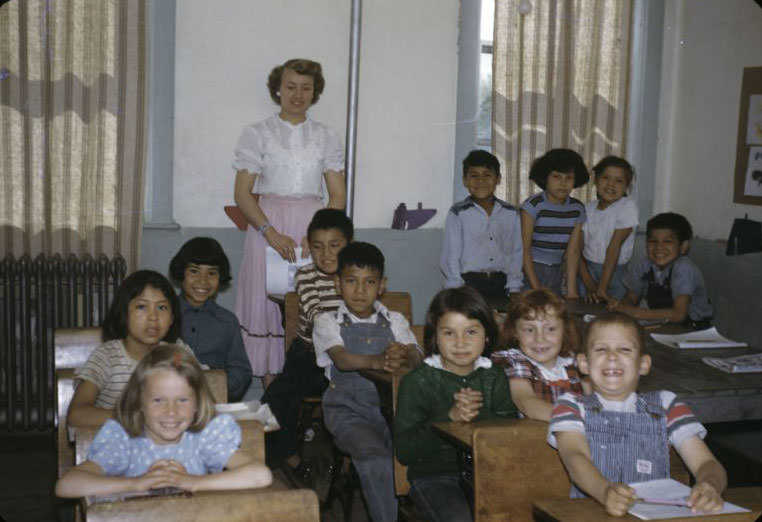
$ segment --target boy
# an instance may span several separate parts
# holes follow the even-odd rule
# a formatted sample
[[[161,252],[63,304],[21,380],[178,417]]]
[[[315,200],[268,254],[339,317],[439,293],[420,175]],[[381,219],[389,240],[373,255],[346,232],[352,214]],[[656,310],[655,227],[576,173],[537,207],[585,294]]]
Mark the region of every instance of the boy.
[[[388,425],[381,413],[379,397],[374,384],[360,375],[357,370],[368,369],[393,371],[403,366],[417,366],[421,360],[421,355],[407,321],[401,314],[389,311],[378,300],[385,290],[386,281],[383,276],[384,256],[373,244],[355,241],[339,252],[336,287],[343,300],[337,311],[319,314],[315,320],[313,339],[318,365],[325,368],[325,373],[331,382],[323,397],[323,414],[326,427],[330,431],[337,446],[350,455],[359,477],[371,519],[375,522],[387,522],[397,519],[397,503],[394,492],[392,440]]]
[[[720,495],[726,486],[726,472],[702,440],[707,431],[695,418],[687,405],[678,401],[673,393],[665,391],[636,394],[639,376],[649,373],[651,362],[650,356],[644,353],[645,334],[634,319],[622,313],[610,312],[599,316],[590,323],[584,351],[576,356],[581,373],[589,375],[594,393],[589,395],[564,394],[554,405],[549,428],[549,443],[557,448],[573,482],[572,496],[583,496],[583,491],[604,505],[609,515],[622,516],[638,500],[635,491],[626,484],[669,477],[669,443],[675,448],[695,478],[695,483],[687,500],[693,511],[711,512],[720,510],[723,503]]]
[[[655,320],[665,320],[675,323],[688,323],[695,328],[705,328],[710,326],[713,310],[707,295],[701,271],[687,255],[692,237],[692,228],[686,218],[676,213],[662,213],[651,218],[647,224],[647,252],[648,258],[632,268],[624,282],[627,292],[621,302],[613,301],[608,305],[610,309],[620,311],[638,319]],[[648,309],[637,306],[642,298],[646,298]]]
[[[266,455],[268,467],[275,468],[285,461],[291,476],[303,478],[308,473],[300,461],[299,452],[298,427],[299,406],[305,396],[321,395],[328,384],[323,369],[317,366],[312,339],[313,322],[316,314],[338,310],[342,298],[337,294],[334,277],[338,266],[337,255],[353,238],[353,223],[342,210],[326,208],[316,211],[307,229],[307,239],[313,263],[300,267],[294,276],[295,288],[299,302],[297,335],[287,351],[283,371],[266,390],[260,402],[267,403],[281,426],[280,430],[266,433]]]
[[[169,273],[173,280],[180,285],[181,339],[190,345],[199,362],[217,369],[223,369],[227,375],[228,401],[235,402],[242,398],[252,380],[252,370],[242,341],[239,322],[233,313],[217,304],[214,299],[221,285],[227,285],[231,279],[229,261],[221,246],[216,240],[206,237],[195,237],[186,242],[170,262]]]
[[[472,150],[463,161],[463,185],[468,189],[470,196],[452,206],[446,218],[444,240],[441,255],[440,267],[445,279],[444,288],[453,288],[465,284],[474,288],[489,300],[504,301],[508,294],[520,292],[522,285],[522,245],[519,213],[513,206],[495,197],[494,192],[500,180],[500,166],[497,158],[485,150]]]

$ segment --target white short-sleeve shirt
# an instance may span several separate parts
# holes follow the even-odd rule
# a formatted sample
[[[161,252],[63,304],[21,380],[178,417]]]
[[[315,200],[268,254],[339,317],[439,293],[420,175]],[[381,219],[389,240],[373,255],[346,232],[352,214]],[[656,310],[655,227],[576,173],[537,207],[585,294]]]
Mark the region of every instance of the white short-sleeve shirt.
[[[583,225],[584,247],[583,254],[584,258],[595,263],[603,264],[608,246],[616,229],[634,228],[632,232],[622,244],[617,265],[625,264],[631,259],[635,240],[635,229],[639,223],[638,210],[634,201],[627,197],[622,197],[604,210],[598,209],[598,200],[591,201],[586,204],[587,221]]]

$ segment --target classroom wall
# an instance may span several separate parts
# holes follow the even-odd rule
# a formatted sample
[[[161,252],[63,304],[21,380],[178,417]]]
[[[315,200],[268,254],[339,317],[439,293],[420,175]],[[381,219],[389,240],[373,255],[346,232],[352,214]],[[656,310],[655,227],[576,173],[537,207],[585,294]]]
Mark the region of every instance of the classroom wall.
[[[326,91],[310,113],[312,117],[345,133],[347,92],[350,3],[344,0],[323,0],[316,2],[293,0],[258,2],[231,0],[221,3],[202,0],[182,0],[176,6],[174,190],[174,220],[182,227],[226,227],[231,226],[221,207],[232,202],[233,174],[230,164],[235,144],[243,126],[278,112],[266,91],[265,80],[271,68],[291,57],[302,56],[321,61],[327,81]],[[394,209],[401,201],[412,207],[419,201],[440,211],[427,227],[443,226],[444,212],[452,202],[452,174],[456,97],[458,0],[373,0],[363,2],[355,202],[354,220],[358,228],[390,227]]]
[[[659,136],[654,199],[654,213],[669,210],[685,214],[692,223],[698,236],[710,239],[727,238],[734,218],[748,214],[751,219],[762,220],[762,206],[733,204],[733,191],[741,82],[744,67],[762,66],[762,9],[753,0],[671,0],[665,4],[665,13]]]

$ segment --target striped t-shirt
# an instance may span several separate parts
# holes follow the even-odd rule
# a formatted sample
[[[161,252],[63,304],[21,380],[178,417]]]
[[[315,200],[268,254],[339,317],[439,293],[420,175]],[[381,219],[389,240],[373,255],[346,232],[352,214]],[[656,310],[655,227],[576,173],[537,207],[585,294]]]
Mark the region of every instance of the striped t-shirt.
[[[560,205],[549,202],[544,191],[525,200],[521,207],[522,211],[527,213],[534,221],[531,246],[531,252],[532,258],[535,262],[547,265],[561,265],[572,231],[576,225],[584,223],[586,219],[585,207],[582,202],[572,197],[567,198],[566,202]]]
[[[127,352],[122,340],[117,339],[107,341],[95,349],[82,367],[75,370],[75,387],[83,380],[91,381],[99,390],[94,406],[111,410],[115,408],[128,381],[138,363]],[[188,346],[179,339],[173,343],[193,353]]]
[[[336,290],[334,275],[321,272],[313,262],[300,268],[295,274],[294,281],[299,304],[298,325],[297,336],[311,347],[314,319],[319,313],[336,311],[342,301]]]
[[[677,400],[675,393],[668,391],[659,391],[659,401],[666,412],[667,432],[669,443],[677,449],[683,441],[693,436],[706,437],[707,431],[703,425],[697,420],[688,405]],[[585,432],[585,408],[581,401],[582,397],[578,394],[566,393],[555,403],[551,415],[548,437],[548,441],[551,446],[556,447],[555,433],[561,431],[570,431]],[[597,397],[604,410],[636,413],[637,403],[637,394],[633,393],[623,401],[614,401],[606,400],[598,394]]]

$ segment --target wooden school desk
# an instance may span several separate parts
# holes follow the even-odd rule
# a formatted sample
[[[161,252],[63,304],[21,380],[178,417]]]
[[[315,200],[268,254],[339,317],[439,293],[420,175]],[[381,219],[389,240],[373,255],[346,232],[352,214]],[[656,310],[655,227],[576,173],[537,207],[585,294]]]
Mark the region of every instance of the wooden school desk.
[[[578,499],[539,499],[534,502],[534,516],[536,521],[541,522],[633,522],[641,519],[628,514],[623,517],[615,517],[607,515],[602,505],[590,498]],[[762,487],[750,487],[748,488],[735,488],[727,490],[723,496],[725,500],[751,510],[750,512],[719,515],[709,515],[698,517],[675,518],[667,519],[672,522],[754,522],[762,513]]]
[[[650,333],[682,333],[689,330],[680,325],[666,325],[656,328],[647,328],[647,345],[646,350],[652,358],[652,366],[649,375],[641,377],[639,391],[669,390],[677,394],[678,398],[688,404],[698,419],[703,423],[762,419],[762,373],[729,374],[708,366],[702,361],[702,357],[730,357],[762,351],[762,347],[711,349],[678,349],[659,344],[651,338]],[[605,310],[603,306],[572,302],[569,306],[569,310],[580,318],[586,313],[599,314]]]

